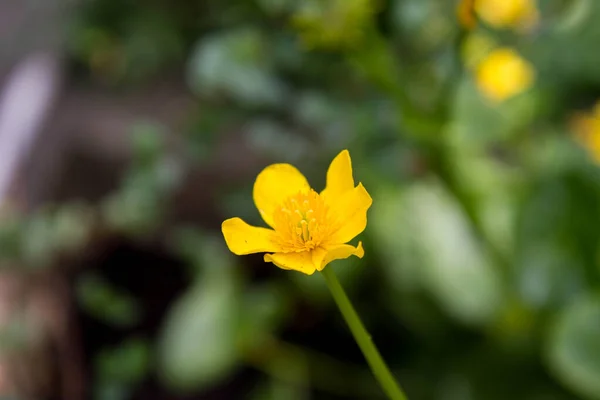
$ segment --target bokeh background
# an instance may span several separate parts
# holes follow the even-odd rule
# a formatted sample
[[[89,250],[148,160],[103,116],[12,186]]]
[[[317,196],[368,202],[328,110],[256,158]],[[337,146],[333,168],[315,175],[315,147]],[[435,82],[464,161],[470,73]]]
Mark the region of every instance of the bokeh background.
[[[302,170],[316,189],[324,187],[327,164],[345,147],[351,152],[356,180],[362,182],[374,199],[363,240],[367,256],[332,263],[382,353],[412,400],[547,400],[600,399],[600,107],[600,2],[595,0],[92,0],[2,0],[0,8],[0,398],[9,400],[378,399],[383,397],[319,275],[305,276],[263,263],[261,254],[236,258],[226,249],[219,227],[224,219],[238,215],[253,224],[262,224],[250,196],[255,176],[270,162],[291,162]]]

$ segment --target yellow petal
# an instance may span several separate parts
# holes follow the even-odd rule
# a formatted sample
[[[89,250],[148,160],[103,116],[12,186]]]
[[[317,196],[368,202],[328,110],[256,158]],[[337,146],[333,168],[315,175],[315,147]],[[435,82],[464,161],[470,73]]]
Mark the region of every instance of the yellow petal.
[[[360,182],[359,185],[341,197],[337,203],[329,205],[336,221],[332,232],[327,240],[328,245],[347,243],[359,234],[365,229],[367,222],[367,211],[372,203],[371,197]]]
[[[312,254],[313,263],[318,271],[321,271],[329,262],[339,259],[344,259],[354,255],[360,258],[364,257],[364,250],[362,246],[362,242],[359,242],[357,248],[346,244],[336,245],[332,245],[315,249]]]
[[[321,196],[334,202],[341,197],[344,193],[354,189],[354,183],[352,171],[351,159],[348,150],[344,150],[338,154],[331,163],[327,172],[326,188],[321,192]]]
[[[290,196],[302,191],[308,191],[310,187],[306,179],[296,168],[289,164],[274,164],[265,168],[257,177],[254,185],[253,194],[254,201],[264,221],[273,228],[273,218],[276,207],[280,207],[284,200]]]
[[[485,59],[481,61],[476,70],[476,82],[480,91],[491,100],[496,102],[500,102],[523,92],[529,89],[534,84],[536,73],[532,65],[526,60],[522,58],[515,50],[508,48],[500,48],[491,52]]]
[[[265,252],[275,252],[281,250],[275,239],[275,232],[270,229],[251,226],[239,218],[232,218],[222,222],[222,231],[227,245],[231,252],[237,255],[241,255]]]
[[[311,276],[315,271],[315,266],[313,263],[311,252],[306,251],[304,252],[282,253],[268,254],[264,254],[264,262],[271,262],[280,268],[288,270],[295,270]]]

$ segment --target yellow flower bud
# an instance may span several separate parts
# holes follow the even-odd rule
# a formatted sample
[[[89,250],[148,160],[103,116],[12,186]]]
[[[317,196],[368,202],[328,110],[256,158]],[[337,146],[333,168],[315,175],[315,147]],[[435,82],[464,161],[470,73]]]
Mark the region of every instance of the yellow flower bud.
[[[535,78],[535,72],[531,64],[519,56],[513,49],[507,48],[498,48],[490,53],[476,68],[476,79],[477,85],[482,93],[491,100],[496,102],[500,102],[523,92],[531,87]]]
[[[474,5],[475,11],[479,18],[491,26],[497,28],[522,28],[526,29],[535,25],[539,19],[539,14],[535,0],[475,0]]]
[[[571,120],[571,128],[577,141],[584,147],[596,163],[600,163],[600,102],[597,102],[593,109],[590,113],[578,113],[573,116]]]

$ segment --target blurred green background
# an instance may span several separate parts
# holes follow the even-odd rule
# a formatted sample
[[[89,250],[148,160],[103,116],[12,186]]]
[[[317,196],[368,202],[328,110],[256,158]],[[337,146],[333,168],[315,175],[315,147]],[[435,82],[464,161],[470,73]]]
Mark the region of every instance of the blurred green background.
[[[212,399],[375,399],[384,398],[330,297],[322,277],[279,270],[256,255],[235,258],[225,247],[219,224],[233,215],[262,226],[251,196],[255,176],[274,161],[294,163],[318,190],[323,187],[328,163],[345,147],[351,152],[356,182],[362,182],[374,199],[363,240],[366,258],[337,261],[332,265],[398,379],[412,400],[545,400],[600,399],[600,107],[594,109],[600,94],[600,2],[593,0],[150,0],[79,0],[58,5],[62,87],[18,185],[21,193],[7,200],[0,217],[0,398],[5,399],[125,400]]]

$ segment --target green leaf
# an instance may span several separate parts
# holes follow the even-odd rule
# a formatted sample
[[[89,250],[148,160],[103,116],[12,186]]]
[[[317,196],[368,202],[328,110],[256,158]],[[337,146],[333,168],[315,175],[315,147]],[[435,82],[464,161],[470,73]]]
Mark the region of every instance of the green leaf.
[[[68,204],[57,210],[54,217],[54,241],[59,250],[75,251],[84,246],[90,237],[93,224],[94,224],[94,211],[85,204]]]
[[[0,221],[0,259],[4,261],[8,260],[13,261],[17,259],[21,256],[21,244],[23,235],[24,223],[20,217],[16,215],[11,215],[8,217],[3,217]]]
[[[159,341],[159,365],[161,378],[167,386],[182,391],[198,390],[217,383],[231,373],[238,363],[236,340],[238,294],[233,281],[227,274],[213,275],[192,287],[175,305],[168,316]]]
[[[26,221],[23,227],[21,245],[22,257],[29,268],[41,268],[48,265],[51,258],[56,250],[55,235],[55,227],[53,223],[52,216],[46,212],[39,212]]]
[[[242,311],[240,314],[240,323],[237,334],[239,341],[245,348],[256,345],[262,345],[262,341],[275,333],[289,314],[291,299],[284,291],[283,287],[271,284],[249,289],[244,295],[242,303]]]
[[[125,400],[131,397],[131,388],[127,384],[111,382],[99,382],[93,387],[94,395],[94,400]]]
[[[258,0],[259,6],[267,13],[272,16],[276,16],[290,11],[293,7],[295,3],[291,0]]]
[[[600,343],[600,297],[593,296],[579,299],[561,313],[558,318],[549,338],[548,354],[547,354],[550,367],[556,376],[570,389],[587,399],[600,399]]]
[[[265,155],[276,159],[282,154],[286,154],[286,160],[293,163],[300,161],[306,157],[309,152],[310,147],[307,138],[295,132],[289,128],[269,119],[262,118],[253,120],[246,125],[246,141],[251,149]]]
[[[187,262],[192,268],[193,273],[198,276],[210,277],[214,275],[216,278],[231,279],[235,279],[234,272],[235,260],[233,255],[226,247],[221,235],[214,235],[198,229],[195,227],[183,225],[173,230],[168,240],[170,248]]]
[[[145,377],[149,369],[150,363],[150,349],[147,341],[139,338],[132,338],[124,341],[116,347],[101,350],[96,359],[96,366],[98,377],[102,382],[114,382],[130,384],[135,384]]]
[[[453,116],[451,127],[449,131],[451,141],[455,144],[467,148],[492,142],[509,139],[526,127],[536,117],[537,99],[532,92],[527,92],[505,101],[497,105],[491,103],[480,93],[473,80],[466,78],[459,83],[452,111]]]
[[[392,285],[397,289],[404,291],[416,290],[421,285],[419,271],[421,259],[410,237],[412,233],[407,228],[406,202],[402,190],[384,187],[373,193],[377,201],[369,212],[369,232],[374,238],[374,244],[381,258],[384,272]]]
[[[126,293],[120,291],[115,288],[108,282],[96,275],[90,274],[85,274],[77,283],[76,290],[79,303],[85,311],[94,317],[111,325],[122,327],[129,327],[134,325],[139,321],[140,315],[140,306],[133,297]]]
[[[380,249],[386,257],[385,270],[390,284],[399,289],[418,285],[434,296],[445,311],[456,319],[468,324],[484,324],[494,317],[502,301],[502,294],[500,284],[501,279],[485,250],[473,234],[462,211],[452,198],[434,181],[413,186],[401,196],[394,198],[392,192],[384,202],[383,207],[372,215]]]
[[[164,127],[155,122],[149,121],[139,121],[133,126],[131,138],[134,155],[134,159],[137,165],[142,166],[151,166],[159,159],[165,146],[164,131]]]
[[[202,96],[216,96],[224,94],[245,105],[280,105],[284,103],[287,95],[287,89],[284,85],[275,75],[269,56],[269,43],[264,35],[255,28],[243,28],[238,30],[211,36],[199,43],[192,56],[188,72],[190,84],[197,93]]]
[[[560,306],[575,296],[582,290],[585,285],[584,277],[582,275],[583,267],[575,252],[556,240],[539,240],[524,244],[522,253],[517,260],[517,268],[516,272],[517,286],[521,296],[527,305],[536,309],[540,309]]]
[[[501,278],[482,246],[477,240],[458,205],[442,188],[435,185],[423,185],[412,190],[408,197],[409,207],[415,218],[413,227],[417,228],[424,264],[425,285],[434,294],[449,313],[466,322],[483,323],[493,317],[501,302],[501,289],[499,285]]]

